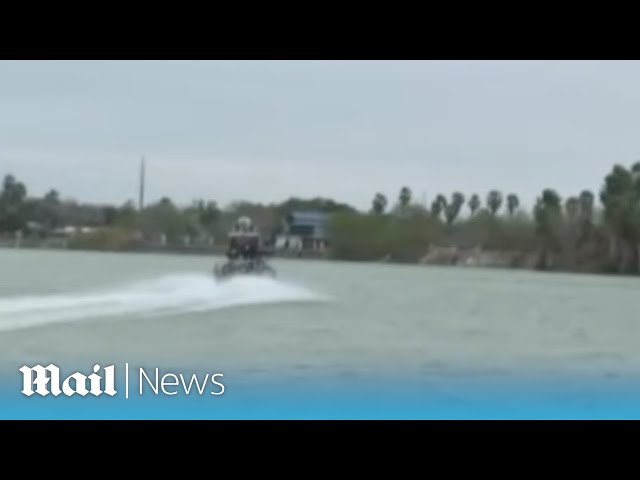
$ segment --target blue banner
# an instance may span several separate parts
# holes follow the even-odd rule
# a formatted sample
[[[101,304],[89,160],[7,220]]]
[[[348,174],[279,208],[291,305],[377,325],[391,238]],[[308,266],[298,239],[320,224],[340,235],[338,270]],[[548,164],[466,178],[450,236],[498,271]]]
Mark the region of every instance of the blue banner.
[[[263,377],[254,381],[218,372],[186,372],[116,364],[78,372],[53,366],[27,366],[13,375],[5,375],[0,393],[0,417],[6,419],[380,419],[640,419],[640,382],[636,378],[610,377],[595,378],[560,376],[517,378],[513,377],[421,378],[395,378],[389,375],[349,378],[323,376],[283,380],[274,374],[272,380]]]

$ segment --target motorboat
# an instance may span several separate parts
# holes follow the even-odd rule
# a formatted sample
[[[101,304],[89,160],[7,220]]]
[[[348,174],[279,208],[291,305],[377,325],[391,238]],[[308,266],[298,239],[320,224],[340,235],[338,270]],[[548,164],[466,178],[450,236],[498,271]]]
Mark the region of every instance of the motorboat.
[[[232,259],[234,260],[229,260],[222,264],[215,264],[213,270],[214,276],[218,279],[225,279],[240,275],[265,276],[276,277],[276,270],[261,259],[250,260],[244,259]]]

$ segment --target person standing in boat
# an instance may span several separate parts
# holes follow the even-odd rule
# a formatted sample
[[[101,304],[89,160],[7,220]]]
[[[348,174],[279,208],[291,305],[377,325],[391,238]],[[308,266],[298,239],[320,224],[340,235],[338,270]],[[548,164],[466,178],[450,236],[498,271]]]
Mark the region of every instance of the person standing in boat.
[[[250,218],[246,216],[242,216],[236,221],[232,230],[229,235],[229,243],[227,253],[227,257],[232,260],[240,258],[251,261],[257,260],[259,256],[260,238],[256,229]]]

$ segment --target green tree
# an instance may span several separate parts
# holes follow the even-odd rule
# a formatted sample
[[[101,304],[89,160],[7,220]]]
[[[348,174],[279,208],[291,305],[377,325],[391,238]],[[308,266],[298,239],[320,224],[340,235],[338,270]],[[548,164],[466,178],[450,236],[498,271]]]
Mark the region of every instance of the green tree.
[[[4,177],[2,190],[0,193],[0,201],[2,201],[4,205],[17,205],[24,201],[27,195],[27,190],[24,184],[19,182],[13,175],[9,174]]]
[[[104,223],[105,225],[110,226],[114,225],[117,219],[118,213],[118,209],[112,206],[108,206],[103,208]]]
[[[160,235],[166,235],[168,243],[180,243],[183,237],[190,232],[190,220],[188,216],[184,215],[168,197],[164,197],[158,202],[145,208],[141,214],[141,224],[143,233],[148,236],[157,237]]]
[[[332,216],[330,229],[331,239],[331,257],[336,258],[357,261],[369,261],[390,258],[395,261],[413,263],[417,261],[423,256],[431,242],[439,240],[441,233],[441,224],[429,216],[423,216],[412,218],[401,216],[385,216],[372,214],[350,213],[343,213]]]
[[[399,203],[402,208],[403,208],[407,207],[410,203],[412,198],[412,193],[410,189],[405,186],[401,188],[399,196]]]
[[[580,213],[580,201],[578,197],[572,196],[565,201],[565,211],[568,219],[571,224],[575,223],[579,219]]]
[[[630,272],[637,273],[639,269],[638,260],[638,243],[640,235],[640,214],[639,210],[640,194],[640,181],[635,174],[636,172],[619,165],[615,165],[606,177],[600,193],[600,199],[604,207],[605,220],[611,235],[611,254],[616,264],[616,269],[621,272]]]
[[[26,219],[24,214],[26,205],[25,200],[27,196],[27,190],[24,184],[18,181],[14,176],[9,174],[4,177],[2,191],[0,191],[0,231],[11,232],[24,229],[26,223]]]
[[[580,193],[579,198],[580,236],[580,243],[582,244],[588,241],[592,237],[594,229],[594,209],[595,195],[590,191],[585,189]]]
[[[594,195],[591,191],[587,190],[583,190],[580,194],[579,198],[580,208],[580,216],[582,220],[591,223],[593,222],[594,204]]]
[[[52,230],[61,226],[61,203],[59,191],[52,189],[43,197],[43,205],[46,217],[43,222]]]
[[[203,200],[199,201],[197,208],[198,210],[198,218],[200,222],[204,227],[209,228],[213,227],[217,223],[221,216],[221,212],[217,205],[216,201],[210,201],[206,203]]]
[[[384,213],[386,209],[387,205],[387,199],[385,195],[381,193],[376,193],[372,202],[372,210],[375,214],[380,215]]]
[[[116,209],[116,214],[113,223],[118,226],[122,227],[126,229],[133,229],[137,227],[139,219],[139,214],[133,201],[129,200],[124,204],[120,207]]]

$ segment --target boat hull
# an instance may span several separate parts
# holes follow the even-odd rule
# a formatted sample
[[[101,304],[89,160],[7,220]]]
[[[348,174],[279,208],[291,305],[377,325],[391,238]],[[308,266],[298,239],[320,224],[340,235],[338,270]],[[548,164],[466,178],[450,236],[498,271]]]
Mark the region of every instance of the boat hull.
[[[221,265],[217,264],[214,266],[213,273],[217,279],[224,279],[239,276],[263,276],[276,277],[276,272],[272,267],[263,262],[235,261],[229,261]]]

